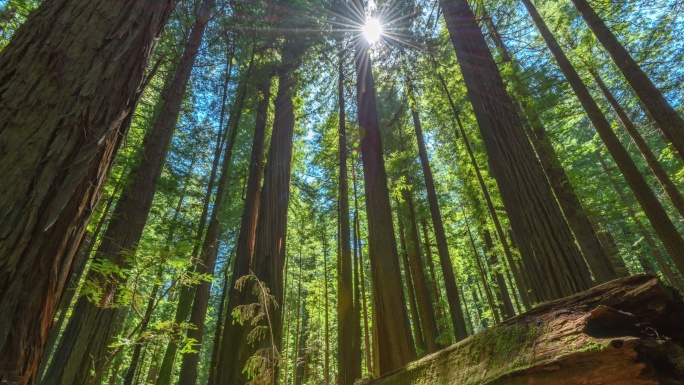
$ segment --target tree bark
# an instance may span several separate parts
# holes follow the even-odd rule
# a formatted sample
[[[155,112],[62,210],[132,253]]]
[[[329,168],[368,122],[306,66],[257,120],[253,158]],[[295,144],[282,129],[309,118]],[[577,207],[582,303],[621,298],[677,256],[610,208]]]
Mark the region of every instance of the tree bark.
[[[538,12],[530,0],[522,0],[527,9],[565,76],[604,143],[640,204],[645,213],[665,247],[680,271],[684,273],[684,241],[645,179],[640,173],[638,168],[612,129],[608,121],[571,63],[546,25]]]
[[[453,328],[457,342],[467,337],[467,333],[460,299],[458,293],[457,287],[443,223],[439,206],[434,180],[430,166],[419,114],[411,82],[409,81],[410,102],[412,117],[418,144],[419,155],[421,163],[428,200],[437,246],[438,255],[440,259]]]
[[[525,236],[517,241],[520,247],[530,245],[534,253],[534,259],[539,268],[538,273],[531,265],[533,261],[526,261],[526,269],[533,269],[533,274],[540,274],[544,278],[533,281],[542,285],[535,290],[540,299],[553,299],[578,292],[591,286],[591,277],[566,221],[549,185],[544,172],[524,131],[521,119],[517,114],[484,37],[466,0],[441,0],[446,22],[468,91],[468,96],[474,109],[482,137],[489,156],[492,173],[501,191],[502,198],[512,224],[522,229],[515,234]]]
[[[337,384],[342,385],[353,385],[355,380],[361,378],[361,362],[360,345],[356,344],[359,325],[358,313],[355,312],[354,301],[352,270],[350,214],[348,193],[349,187],[347,175],[347,149],[346,116],[344,93],[344,78],[343,55],[342,50],[339,55],[338,72],[338,88],[339,122],[338,135],[339,159],[338,213],[340,229],[340,251],[337,264],[338,284],[337,295],[338,353]]]
[[[399,213],[398,216],[398,227],[401,251],[399,250],[402,259],[404,271],[404,275],[408,297],[408,302],[412,323],[413,334],[418,356],[423,356],[426,352],[426,347],[421,326],[420,318],[417,306],[417,302],[415,296],[415,290],[413,278],[408,257],[408,250],[406,241],[404,224]]]
[[[655,120],[664,134],[669,139],[680,156],[684,156],[684,121],[655,85],[603,21],[586,0],[571,0],[590,28],[616,64],[650,116]]]
[[[364,175],[366,198],[366,207],[368,219],[370,259],[371,263],[373,308],[373,332],[377,337],[377,349],[374,353],[377,360],[373,366],[376,375],[387,373],[404,365],[416,358],[401,282],[396,239],[394,233],[386,171],[384,164],[375,97],[375,89],[371,63],[370,46],[360,35],[355,42],[355,63],[357,79],[357,105],[361,137],[360,143]]]
[[[514,89],[520,96],[520,103],[513,96],[512,98],[516,109],[521,117],[527,117],[525,127],[528,131],[528,135],[537,153],[551,185],[580,248],[597,282],[602,283],[617,278],[617,274],[611,258],[603,247],[576,193],[574,188],[561,164],[557,154],[550,141],[545,127],[539,116],[534,102],[527,87],[521,78],[519,68],[513,59],[491,18],[490,23],[495,43],[501,52],[504,61],[510,63],[514,68],[513,73]]]
[[[449,383],[472,385],[485,383],[502,385],[545,384],[571,385],[584,383],[637,385],[658,384],[680,384],[684,374],[681,362],[684,357],[684,335],[680,326],[684,313],[684,303],[674,290],[660,283],[656,276],[642,275],[616,280],[566,298],[546,303],[451,347],[382,378],[364,381],[362,385],[377,385],[381,384],[404,385],[419,383],[426,385]]]
[[[493,240],[490,232],[487,228],[483,230],[483,235],[485,242],[485,249],[488,254],[488,263],[496,280],[499,291],[497,296],[503,303],[502,316],[505,318],[510,318],[516,315],[513,306],[503,275],[500,271],[501,267],[499,265],[498,257],[493,250],[494,246]]]
[[[115,155],[126,133],[122,124],[133,111],[140,96],[139,87],[158,38],[175,2],[171,0],[162,0],[152,5],[131,0],[116,2],[102,1],[63,0],[45,2],[32,13],[0,55],[0,106],[0,177],[5,187],[0,195],[0,230],[4,242],[0,246],[0,355],[0,380],[21,385],[35,382],[44,345],[66,282],[66,277],[83,238],[92,209],[96,204]]]
[[[651,170],[654,174],[670,199],[673,205],[684,219],[684,198],[644,139],[639,132],[637,128],[603,81],[596,70],[590,68],[589,71],[592,76],[601,90],[604,96],[608,101],[624,127],[636,145],[639,151]]]

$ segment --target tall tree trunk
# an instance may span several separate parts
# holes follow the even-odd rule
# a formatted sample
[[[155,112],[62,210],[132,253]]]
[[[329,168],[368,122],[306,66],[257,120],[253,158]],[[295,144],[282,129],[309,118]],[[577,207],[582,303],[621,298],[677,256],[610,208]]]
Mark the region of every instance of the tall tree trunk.
[[[412,323],[413,334],[419,356],[424,355],[427,351],[421,327],[420,317],[417,306],[417,302],[415,296],[415,291],[414,282],[410,267],[408,256],[408,251],[405,234],[405,228],[404,223],[399,213],[398,214],[398,227],[401,251],[399,250],[402,259],[407,292],[408,296],[408,302]]]
[[[324,371],[323,375],[325,384],[329,384],[330,359],[329,330],[329,292],[328,267],[327,263],[328,259],[328,252],[327,235],[325,231],[323,233],[323,252],[324,286],[324,326]]]
[[[243,350],[236,348],[240,343],[245,327],[233,322],[232,314],[235,307],[244,303],[248,293],[237,290],[234,285],[235,281],[249,273],[255,245],[256,228],[258,219],[258,211],[260,203],[261,183],[263,171],[263,163],[266,127],[271,95],[271,82],[269,77],[260,80],[262,84],[259,88],[262,97],[257,106],[257,118],[250,162],[246,196],[240,230],[236,247],[236,253],[232,271],[232,284],[229,290],[226,314],[230,315],[225,318],[223,328],[223,337],[221,343],[221,353],[219,357],[217,369],[217,383],[234,383],[240,377],[244,366],[235,365],[234,362],[245,362],[249,356],[238,356]]]
[[[545,127],[540,118],[534,102],[527,87],[520,75],[520,70],[502,39],[494,23],[490,20],[490,26],[493,33],[494,41],[501,52],[504,61],[510,63],[513,67],[512,73],[515,91],[520,95],[520,102],[512,96],[515,107],[521,117],[527,117],[525,127],[528,131],[528,135],[536,150],[550,183],[583,254],[597,282],[602,283],[615,279],[617,275],[611,259],[602,246],[592,224],[587,215],[550,141]]]
[[[217,318],[214,336],[211,360],[209,370],[207,385],[215,385],[217,380],[217,372],[218,364],[221,348],[221,342],[224,318],[227,317],[232,317],[232,315],[225,312],[225,306],[229,289],[228,263],[223,269],[223,283],[221,291],[219,306],[217,313]]]
[[[660,91],[632,57],[586,0],[571,0],[599,41],[607,51],[634,91],[650,116],[655,120],[663,132],[671,142],[680,156],[684,156],[684,121],[675,109],[668,102]]]
[[[587,114],[637,199],[656,232],[673,260],[680,271],[684,273],[684,241],[645,179],[611,127],[610,124],[593,98],[577,72],[565,54],[530,0],[522,0],[533,20],[556,60],[561,70],[570,84]]]
[[[436,352],[439,348],[437,342],[438,332],[434,306],[430,296],[428,286],[425,275],[425,270],[420,248],[420,242],[417,229],[415,210],[412,194],[407,188],[402,191],[403,198],[407,203],[408,215],[404,216],[408,224],[407,239],[409,267],[411,270],[418,309],[422,327],[426,351],[428,354]],[[465,323],[462,321],[463,330],[465,333]]]
[[[338,59],[338,91],[339,117],[338,141],[339,151],[339,177],[338,200],[338,213],[340,229],[340,250],[338,260],[337,318],[338,326],[338,353],[337,384],[342,385],[353,385],[355,380],[361,378],[361,366],[360,343],[360,338],[357,342],[359,325],[358,312],[355,313],[352,271],[350,215],[348,191],[349,187],[347,173],[347,150],[346,115],[344,93],[344,78],[343,55],[342,50]]]
[[[613,177],[610,169],[599,152],[595,152],[595,156],[599,162],[602,168],[609,178],[615,190],[632,220],[636,225],[640,233],[650,248],[652,254],[659,266],[665,278],[671,286],[684,290],[684,288],[678,281],[674,273],[665,259],[655,241],[645,226],[637,216],[624,191]],[[647,266],[643,269],[648,273],[650,273]]]
[[[525,269],[532,269],[534,275],[541,274],[542,279],[536,279],[536,294],[542,299],[554,299],[584,290],[591,286],[591,277],[567,223],[549,185],[544,172],[526,135],[520,118],[517,114],[484,37],[466,0],[441,0],[446,22],[468,91],[468,96],[472,104],[490,161],[492,173],[501,191],[502,198],[512,224],[519,229],[515,236],[524,235],[517,243],[522,246],[530,246],[534,253],[534,260],[540,269],[536,272],[531,261],[526,261]]]
[[[356,169],[354,160],[352,157],[352,166],[351,171],[353,184],[354,206],[354,248],[358,251],[359,263],[359,268],[361,291],[361,316],[363,324],[364,334],[364,351],[366,362],[366,368],[369,373],[373,373],[373,361],[371,353],[371,349],[370,336],[368,322],[368,315],[366,299],[365,266],[363,259],[363,251],[361,241],[359,213],[356,174],[355,169]]]
[[[223,205],[227,204],[228,188],[228,178],[232,161],[232,151],[235,141],[234,132],[231,132],[231,139],[226,150],[217,192],[203,247],[203,261],[196,271],[213,275],[214,268],[220,245],[221,233],[220,229],[222,220]],[[211,282],[201,282],[197,288],[190,318],[190,323],[196,327],[188,330],[188,337],[197,341],[197,352],[184,354],[178,383],[185,384],[195,384],[199,362],[199,351],[202,341],[202,337],[211,288]],[[252,157],[250,163],[250,176],[258,182],[261,177],[261,166],[264,145],[266,124],[270,99],[270,79],[264,81],[261,91],[263,98],[257,109],[257,121],[254,132]],[[244,207],[251,211],[243,213],[243,221],[253,222],[255,214],[253,209],[256,205],[246,201]],[[239,271],[237,259],[234,266],[233,277]],[[228,311],[232,312],[230,305]],[[248,237],[247,244],[251,241]],[[236,255],[240,250],[236,250]]]
[[[412,117],[418,144],[419,153],[432,221],[442,270],[454,333],[457,341],[465,339],[467,335],[463,313],[455,279],[444,227],[439,206],[434,180],[430,166],[424,138],[419,114],[411,81],[409,80],[409,93]],[[425,342],[429,345],[429,341]]]
[[[441,306],[441,296],[437,281],[434,261],[432,257],[432,246],[429,238],[426,219],[422,216],[421,221],[421,225],[424,242],[424,246],[426,253],[426,261],[429,269],[432,286],[432,293],[435,304],[438,320],[443,318],[444,316],[443,310]],[[443,325],[438,325],[440,333],[443,331]]]
[[[376,375],[384,374],[401,367],[417,357],[411,336],[410,325],[401,284],[397,247],[394,233],[386,171],[384,164],[375,97],[375,89],[371,63],[370,45],[359,36],[355,43],[355,63],[357,79],[357,104],[359,123],[362,134],[360,142],[364,175],[369,234],[369,243],[372,279],[373,313],[373,326],[378,348],[375,354],[377,361],[373,365]]]
[[[595,69],[590,68],[589,71],[621,122],[624,127],[636,145],[639,151],[669,197],[673,205],[682,217],[684,217],[684,198],[655,155],[639,132],[636,126],[632,121],[605,84]]]
[[[102,191],[103,184],[127,128],[123,123],[133,111],[140,97],[139,89],[149,60],[175,1],[163,0],[153,5],[132,0],[110,1],[64,0],[45,2],[29,16],[0,54],[0,149],[0,178],[4,186],[0,198],[0,230],[3,240],[0,250],[0,345],[0,381],[24,384],[35,382],[44,345],[66,282],[66,277],[84,236],[91,213]]]
[[[143,145],[145,149],[140,165],[132,172],[132,183],[118,201],[111,221],[93,260],[99,263],[106,261],[117,266],[125,271],[129,266],[127,255],[134,251],[141,236],[152,204],[157,182],[161,174],[192,68],[200,46],[213,0],[205,0],[185,47],[184,53],[167,93],[157,121],[152,130],[145,138]],[[119,285],[123,284],[126,278],[118,277],[105,277],[92,270],[88,279],[101,282],[102,294],[98,304],[94,304],[84,297],[79,300],[65,331],[64,337],[42,382],[44,385],[57,384],[80,384],[88,381],[92,369],[98,372],[100,366],[106,361],[104,357],[113,334],[118,308],[114,307]]]
[[[231,158],[234,144],[248,88],[247,84],[250,80],[254,64],[254,48],[248,66],[243,74],[230,111],[230,115],[225,129],[223,129],[225,102],[227,95],[227,89],[231,76],[232,64],[228,68],[224,82],[223,93],[217,140],[209,182],[204,199],[203,208],[191,256],[198,256],[202,248],[205,237],[204,229],[206,225],[209,206],[213,192],[214,182],[219,172],[219,166],[223,167],[226,157]],[[170,385],[175,361],[179,345],[173,340],[168,343],[156,381],[156,385]],[[195,294],[195,288],[187,286],[181,288],[174,320],[175,325],[186,322],[190,314]],[[224,135],[228,136],[225,149],[221,149]],[[223,152],[224,161],[220,166],[221,152]],[[232,63],[232,54],[231,54],[228,63]]]
[[[460,114],[454,102],[450,92],[442,75],[435,68],[435,72],[446,95],[457,123],[456,137],[460,135],[463,140],[472,165],[474,169],[488,209],[496,230],[509,266],[513,273],[523,304],[526,309],[531,309],[530,295],[533,299],[537,297],[534,285],[528,285],[525,280],[513,257],[510,246],[508,242],[497,213],[492,201],[488,188],[486,185],[464,128],[460,119]],[[528,264],[535,265],[533,255],[529,255],[525,259],[532,262]],[[522,254],[526,250],[520,250]]]
[[[502,268],[499,264],[498,255],[493,251],[494,245],[490,230],[486,229],[483,232],[485,243],[485,249],[488,254],[488,262],[496,280],[499,293],[497,293],[497,298],[500,292],[500,299],[503,303],[503,308],[502,315],[505,318],[510,318],[516,315],[513,306],[509,293],[507,289],[504,277],[500,270]]]

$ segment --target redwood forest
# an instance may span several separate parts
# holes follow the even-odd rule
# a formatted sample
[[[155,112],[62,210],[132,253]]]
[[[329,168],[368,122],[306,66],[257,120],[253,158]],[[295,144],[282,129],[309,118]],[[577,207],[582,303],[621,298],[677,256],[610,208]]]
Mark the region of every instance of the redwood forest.
[[[684,2],[680,0],[0,0],[0,385],[529,385],[684,385]]]

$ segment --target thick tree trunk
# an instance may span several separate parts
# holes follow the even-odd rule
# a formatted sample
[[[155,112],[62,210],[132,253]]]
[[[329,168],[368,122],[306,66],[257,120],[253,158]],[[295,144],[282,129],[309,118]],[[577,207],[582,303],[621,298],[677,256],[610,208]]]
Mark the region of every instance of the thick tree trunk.
[[[542,285],[535,290],[540,299],[553,299],[578,292],[591,286],[591,277],[567,223],[549,185],[544,172],[526,135],[521,121],[509,96],[495,62],[466,0],[441,0],[445,18],[477,120],[490,161],[491,169],[501,191],[503,201],[512,224],[524,231],[518,231],[515,236],[524,235],[518,242],[519,246],[531,246],[535,260],[526,262],[526,269],[532,269],[534,275],[541,274],[542,278],[533,281]],[[539,266],[538,272],[530,265],[534,262]]]
[[[419,155],[421,163],[428,200],[437,246],[438,254],[440,259],[453,328],[457,342],[467,337],[464,318],[456,283],[442,219],[437,196],[434,180],[430,166],[419,114],[416,103],[412,85],[409,82],[410,102],[413,121],[418,144]]]
[[[684,219],[684,198],[655,155],[639,132],[636,126],[632,121],[600,77],[597,71],[593,69],[589,69],[589,71],[621,122],[624,127],[636,145],[639,151],[651,170],[654,174],[669,197],[673,205]]]
[[[175,1],[163,0],[152,4],[131,0],[118,1],[63,0],[45,2],[32,13],[0,55],[0,106],[0,175],[4,188],[0,196],[0,230],[3,240],[0,250],[0,334],[0,381],[21,385],[35,381],[44,345],[66,282],[66,277],[83,238],[92,209],[96,204],[117,150],[126,133],[122,124],[133,111],[140,96],[139,88],[148,62]]]
[[[373,315],[373,332],[377,337],[375,356],[378,360],[372,365],[377,375],[387,373],[404,365],[416,358],[401,282],[396,239],[394,233],[386,171],[384,164],[375,97],[375,89],[371,63],[370,46],[360,35],[355,42],[355,63],[357,79],[357,105],[361,137],[360,143],[364,175],[369,235],[369,247],[372,279]]]
[[[142,234],[152,203],[156,187],[173,134],[183,98],[202,39],[213,1],[205,0],[189,38],[182,58],[167,93],[156,123],[152,130],[145,138],[143,145],[145,149],[140,165],[131,172],[133,181],[118,201],[111,221],[93,260],[99,262],[107,261],[125,270],[129,267],[127,256],[134,252]],[[57,384],[79,384],[87,382],[93,367],[97,373],[102,364],[106,362],[105,356],[107,348],[113,336],[115,321],[118,310],[114,305],[120,284],[125,283],[125,278],[118,277],[105,277],[93,271],[88,278],[94,281],[101,281],[102,293],[99,303],[95,304],[84,297],[80,299],[65,331],[65,335],[42,382],[44,385]]]
[[[363,385],[393,384],[399,385],[420,383],[426,385],[452,383],[468,385],[485,383],[506,385],[541,384],[569,385],[580,384],[621,384],[630,385],[665,384],[683,384],[684,370],[681,364],[684,359],[684,335],[680,323],[684,315],[684,303],[678,295],[652,275],[640,275],[612,281],[576,295],[547,303],[439,352],[385,377],[364,382]]]
[[[579,100],[606,147],[615,161],[663,244],[680,271],[684,273],[684,241],[645,179],[611,127],[608,121],[577,72],[565,54],[530,0],[522,0],[562,71]]]
[[[338,353],[337,384],[342,385],[353,385],[355,380],[361,378],[361,359],[360,344],[356,345],[359,326],[358,313],[355,313],[352,270],[350,213],[348,192],[349,188],[347,173],[347,149],[346,116],[344,93],[344,77],[343,56],[342,51],[339,56],[338,71],[338,91],[339,117],[338,141],[339,151],[339,177],[338,200],[338,213],[340,229],[340,249],[337,266],[338,282],[337,295]]]
[[[580,248],[597,282],[602,283],[617,278],[616,272],[611,259],[602,246],[591,222],[582,206],[573,186],[563,168],[557,154],[550,141],[545,127],[539,116],[528,88],[521,78],[519,69],[490,17],[490,23],[495,43],[501,52],[504,61],[510,63],[514,68],[512,74],[514,82],[514,88],[520,97],[520,103],[512,96],[514,104],[519,115],[528,118],[525,127],[528,131],[528,135],[537,152],[541,163]]]
[[[571,0],[575,6],[622,73],[651,117],[656,121],[662,131],[671,142],[680,156],[684,156],[684,121],[675,109],[668,102],[660,91],[635,61],[629,53],[586,0]]]
[[[404,275],[408,297],[408,304],[411,317],[414,340],[416,345],[418,356],[424,355],[427,351],[422,331],[419,313],[418,311],[413,278],[408,257],[408,250],[406,240],[404,223],[399,213],[398,216],[398,227],[401,251],[399,249],[403,265]]]
[[[662,254],[660,249],[651,235],[637,215],[629,201],[624,191],[613,177],[610,169],[603,159],[599,152],[595,152],[595,156],[609,179],[625,208],[629,216],[638,228],[639,232],[649,246],[652,254],[658,264],[663,275],[669,284],[684,291],[684,287],[680,284],[672,270]],[[645,263],[641,262],[645,272],[650,273],[650,261]]]

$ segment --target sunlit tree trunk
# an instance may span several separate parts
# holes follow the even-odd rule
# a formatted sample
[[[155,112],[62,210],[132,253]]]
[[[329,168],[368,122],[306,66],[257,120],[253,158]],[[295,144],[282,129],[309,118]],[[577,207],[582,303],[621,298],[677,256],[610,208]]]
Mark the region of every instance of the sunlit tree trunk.
[[[418,310],[417,303],[415,296],[415,291],[414,282],[408,257],[408,249],[406,239],[404,222],[401,217],[401,214],[398,213],[398,229],[401,249],[399,251],[403,263],[404,275],[408,297],[408,302],[411,319],[414,339],[419,357],[425,354],[427,349],[426,348],[421,326],[420,318]]]
[[[83,238],[90,215],[102,191],[103,184],[127,127],[122,124],[133,111],[140,96],[139,90],[148,62],[175,1],[163,0],[151,4],[132,0],[110,1],[61,0],[45,2],[33,12],[0,54],[0,150],[0,177],[4,187],[0,195],[0,233],[3,239],[0,249],[0,351],[0,380],[21,385],[35,381],[44,345],[66,282],[66,277]]]
[[[393,225],[390,202],[376,107],[375,90],[371,64],[370,45],[359,35],[355,42],[355,63],[357,79],[357,106],[361,137],[360,143],[363,165],[366,196],[366,207],[368,219],[370,260],[371,264],[373,307],[373,327],[378,349],[373,354],[378,360],[372,365],[377,375],[388,373],[405,365],[416,357],[400,276],[399,259]]]
[[[627,182],[669,254],[680,271],[684,273],[684,241],[659,201],[627,151],[613,131],[608,121],[570,61],[562,50],[557,41],[530,0],[522,0],[537,27],[563,73],[568,81],[602,140]]]
[[[524,232],[518,232],[516,236],[523,235],[517,244],[532,247],[539,271],[532,274],[541,274],[542,278],[534,281],[542,286],[535,289],[540,299],[554,299],[584,290],[591,286],[591,276],[580,252],[533,149],[525,133],[521,121],[508,94],[498,69],[467,0],[441,0],[446,22],[470,99],[490,161],[492,173],[501,191],[502,198],[512,224],[521,221]]]
[[[656,121],[663,132],[671,142],[680,156],[684,156],[684,121],[655,85],[616,37],[586,0],[571,0],[575,6],[622,73],[640,100],[642,104],[651,117]]]

